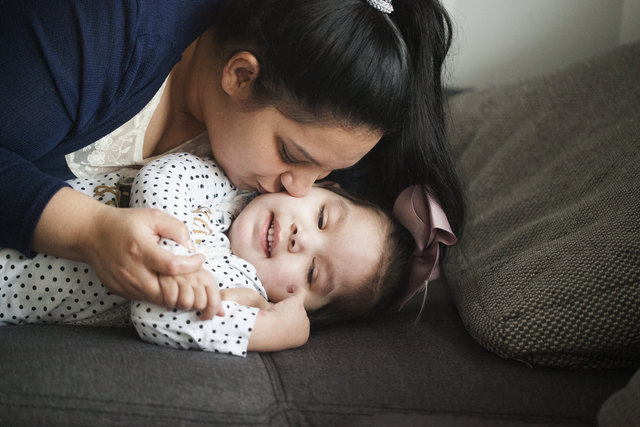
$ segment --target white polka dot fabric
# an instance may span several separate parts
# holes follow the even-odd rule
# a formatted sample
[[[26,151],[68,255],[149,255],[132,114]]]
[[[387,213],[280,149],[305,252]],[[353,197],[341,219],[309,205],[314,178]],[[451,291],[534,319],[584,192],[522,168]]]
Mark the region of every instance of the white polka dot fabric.
[[[131,302],[112,294],[104,287],[88,264],[39,254],[32,259],[26,258],[16,251],[5,249],[0,251],[0,325],[31,323],[73,323],[102,325],[114,323],[101,321],[101,317],[123,304],[131,304],[130,319],[143,341],[174,348],[195,349],[244,356],[258,310],[229,301],[224,301],[225,316],[201,322],[197,311],[168,311],[162,307],[144,302]],[[237,209],[237,201],[247,194],[236,189],[213,161],[185,153],[177,153],[162,157],[144,167],[136,176],[131,191],[130,207],[148,207],[160,209],[187,223],[198,251],[207,257],[204,266],[214,277],[219,288],[243,287],[254,289],[266,299],[267,295],[252,265],[231,253],[229,241],[225,233],[232,221],[232,211]],[[116,186],[123,173],[111,173],[98,178],[79,179],[69,183],[75,188],[108,204],[115,204],[117,196]],[[169,240],[161,240],[160,245],[178,255],[189,254],[188,250]]]

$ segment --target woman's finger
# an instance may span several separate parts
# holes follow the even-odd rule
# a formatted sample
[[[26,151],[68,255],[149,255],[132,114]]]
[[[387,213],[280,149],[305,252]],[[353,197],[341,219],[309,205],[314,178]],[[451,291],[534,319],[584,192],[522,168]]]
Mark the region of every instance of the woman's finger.
[[[169,215],[159,211],[154,219],[153,229],[159,236],[174,241],[193,252],[195,252],[195,246],[190,236],[188,228],[183,222]]]
[[[130,265],[117,264],[114,266],[108,262],[103,263],[95,263],[94,269],[104,286],[111,292],[115,294],[131,300],[142,300],[152,302],[156,304],[161,305],[163,301],[162,291],[159,285],[157,274],[148,270],[140,263],[129,263]],[[107,259],[104,256],[102,260]]]
[[[139,294],[136,299],[141,300],[148,301],[158,305],[162,305],[164,300],[162,290],[159,281],[158,276],[155,271],[151,271],[143,265],[131,265],[127,271],[123,275],[126,282],[126,288],[136,291]]]
[[[144,263],[147,268],[158,273],[171,276],[185,275],[197,272],[201,267],[205,259],[204,255],[200,254],[196,254],[187,256],[177,256],[165,249],[155,243],[145,247],[144,256]]]

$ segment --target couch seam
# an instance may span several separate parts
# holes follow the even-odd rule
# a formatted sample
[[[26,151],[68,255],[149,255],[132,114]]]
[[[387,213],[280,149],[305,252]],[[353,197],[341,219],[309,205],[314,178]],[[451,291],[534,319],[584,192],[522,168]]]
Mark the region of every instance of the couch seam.
[[[295,408],[302,413],[317,413],[334,414],[338,412],[344,415],[360,415],[369,416],[391,412],[395,413],[420,415],[425,414],[436,414],[454,416],[474,416],[484,418],[506,420],[555,421],[578,423],[591,422],[591,419],[583,418],[528,414],[504,414],[493,412],[456,411],[436,411],[397,407],[388,407],[342,404],[325,404],[314,402],[298,402],[308,408]],[[138,413],[123,415],[115,411],[100,409],[74,408],[74,411],[88,413],[116,414],[124,418],[131,417],[139,418],[158,417],[181,420],[202,422],[202,418],[171,415],[167,414],[149,413],[144,414]],[[32,404],[11,404],[0,402],[0,407],[9,407],[42,408],[57,411],[67,411],[69,408],[52,405]],[[210,413],[247,416],[245,412],[224,412],[189,408],[189,412],[196,412],[206,415]],[[150,409],[154,407],[171,408],[180,408],[173,406],[146,404],[142,406]],[[276,413],[284,413],[290,426],[294,425],[289,417],[287,409]],[[241,424],[265,424],[259,421],[248,422],[244,419]],[[121,402],[128,406],[139,407],[139,404],[133,405]],[[216,424],[225,424],[230,421],[224,421]],[[270,414],[269,419],[273,420],[273,414]],[[103,401],[94,399],[84,399],[90,400]],[[214,421],[206,418],[208,422]],[[83,399],[76,399],[81,402]]]
[[[334,404],[322,404],[311,402],[299,402],[306,405],[324,407],[322,406],[330,407],[326,409],[299,409],[300,412],[311,413],[323,413],[332,414],[331,408],[336,408],[359,409],[359,412],[351,412],[339,411],[345,415],[364,415],[368,416],[388,413],[392,411],[396,413],[420,415],[425,414],[434,414],[454,416],[473,416],[485,418],[505,420],[516,420],[521,421],[525,419],[529,421],[540,421],[557,422],[559,421],[577,423],[592,423],[593,419],[585,418],[531,414],[504,414],[496,412],[453,411],[437,411],[397,407],[387,407],[360,405]],[[373,414],[371,409],[376,410]]]
[[[76,402],[80,403],[84,402],[113,404],[126,407],[135,408],[142,408],[146,410],[155,410],[158,408],[184,411],[200,413],[204,415],[211,414],[236,415],[246,416],[247,412],[220,411],[213,409],[204,409],[192,407],[150,403],[136,403],[124,401],[75,397],[59,396],[50,394],[18,393],[7,394],[0,394],[0,406],[13,407],[19,406],[24,407],[34,407],[58,410],[69,410],[68,405],[59,405],[54,402],[47,404],[38,404],[16,403],[10,402],[12,397],[39,398],[51,399],[66,402]],[[94,412],[98,412],[106,414],[118,414],[113,410],[108,410],[97,408],[85,409],[87,408],[73,408],[74,411]],[[9,397],[9,402],[4,401],[6,397]],[[261,416],[257,412],[255,416]]]
[[[290,416],[289,403],[285,393],[282,379],[271,354],[262,352],[260,354],[261,359],[269,377],[273,392],[275,401],[269,408],[269,417],[271,422],[276,415],[282,413],[286,418],[288,425],[296,425]]]
[[[102,414],[108,416],[120,417],[124,419],[134,418],[141,419],[158,418],[192,422],[208,424],[214,422],[215,424],[228,425],[231,423],[238,423],[244,425],[265,425],[266,421],[254,420],[256,421],[248,421],[244,418],[247,414],[243,412],[232,412],[206,411],[195,409],[188,409],[189,413],[197,412],[201,413],[201,416],[197,416],[162,414],[154,412],[149,408],[143,413],[130,413],[124,414],[120,412],[94,408],[89,409],[85,408],[70,408],[62,406],[35,404],[14,404],[0,403],[0,408],[16,408],[18,407],[30,409],[37,409],[66,413],[71,409],[75,412],[81,412],[88,415],[93,414]],[[216,422],[211,419],[211,414],[225,414],[223,415],[238,417],[238,421],[230,421],[228,420]],[[173,408],[173,407],[165,405],[160,405],[164,408]],[[255,419],[261,416],[256,414]]]

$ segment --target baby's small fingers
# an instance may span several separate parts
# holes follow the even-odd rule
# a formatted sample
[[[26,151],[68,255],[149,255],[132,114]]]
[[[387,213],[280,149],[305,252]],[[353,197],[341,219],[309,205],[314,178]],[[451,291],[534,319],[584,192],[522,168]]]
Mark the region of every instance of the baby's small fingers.
[[[208,297],[205,288],[208,286],[200,284],[196,284],[198,285],[193,286],[194,299],[193,308],[200,310],[204,310],[207,306],[207,301]]]
[[[179,284],[179,294],[177,304],[177,308],[180,310],[188,310],[192,308],[194,303],[194,292],[193,287],[188,284]]]
[[[225,316],[225,312],[221,297],[216,287],[210,287],[213,289],[207,289],[208,292],[210,292],[209,299],[215,301],[215,304],[212,306],[217,308],[216,315],[221,316]]]
[[[207,320],[211,319],[215,315],[222,316],[226,315],[225,314],[223,306],[221,302],[221,298],[220,293],[216,286],[206,286],[205,290],[207,294],[207,305],[205,309],[200,316],[202,320]]]
[[[172,276],[159,275],[159,281],[162,291],[163,299],[163,303],[166,309],[171,310],[175,308],[177,303],[179,292],[179,288],[177,283]]]

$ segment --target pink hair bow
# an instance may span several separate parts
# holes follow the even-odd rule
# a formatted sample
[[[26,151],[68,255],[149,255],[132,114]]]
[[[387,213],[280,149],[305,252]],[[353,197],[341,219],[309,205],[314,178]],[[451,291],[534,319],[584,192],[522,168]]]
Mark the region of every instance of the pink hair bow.
[[[409,279],[408,290],[401,304],[400,309],[421,289],[425,289],[425,298],[428,281],[439,277],[439,269],[438,265],[440,253],[440,243],[451,245],[456,243],[457,239],[451,229],[447,216],[437,201],[429,195],[426,185],[412,185],[401,192],[394,204],[393,213],[397,220],[410,231],[416,243],[416,249],[412,257]]]

